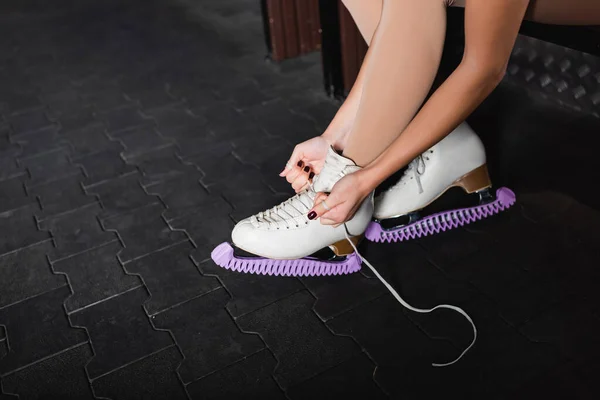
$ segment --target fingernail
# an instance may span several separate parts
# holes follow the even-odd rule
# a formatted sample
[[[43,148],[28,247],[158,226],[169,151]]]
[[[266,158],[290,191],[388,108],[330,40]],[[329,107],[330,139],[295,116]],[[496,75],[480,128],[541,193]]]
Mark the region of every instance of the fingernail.
[[[308,173],[310,171],[310,167],[308,166],[307,166],[303,169],[305,170],[303,171]]]
[[[315,211],[311,211],[308,215],[308,219],[310,220],[314,220],[315,219],[317,215]]]
[[[303,162],[301,161],[300,160],[297,164],[298,167],[302,167],[303,166]]]
[[[309,174],[309,180],[312,180],[315,174],[316,173],[312,172]]]

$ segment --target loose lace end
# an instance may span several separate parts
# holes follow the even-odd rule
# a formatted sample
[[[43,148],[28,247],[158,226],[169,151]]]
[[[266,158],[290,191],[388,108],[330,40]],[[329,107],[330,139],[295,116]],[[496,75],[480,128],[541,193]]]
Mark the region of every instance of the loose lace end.
[[[359,252],[357,248],[350,238],[346,224],[344,224],[344,233],[346,238],[358,256],[370,269],[375,275],[384,285],[401,305],[410,310],[417,313],[430,313],[438,309],[450,309],[464,316],[471,325],[473,330],[473,340],[463,351],[457,358],[452,361],[445,363],[432,363],[431,365],[435,367],[444,367],[452,365],[459,361],[473,346],[475,344],[477,337],[477,329],[471,317],[462,309],[456,306],[445,304],[441,304],[429,309],[422,309],[414,307],[406,302],[397,292],[377,271]]]

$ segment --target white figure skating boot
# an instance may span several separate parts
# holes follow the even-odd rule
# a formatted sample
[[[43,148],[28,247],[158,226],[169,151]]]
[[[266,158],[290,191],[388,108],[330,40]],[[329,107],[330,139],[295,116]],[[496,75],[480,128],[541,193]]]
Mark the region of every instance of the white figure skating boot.
[[[496,191],[496,198],[491,192],[491,182],[487,170],[485,150],[481,141],[468,124],[462,123],[450,134],[427,151],[411,162],[399,182],[375,198],[374,220],[367,229],[366,236],[368,240],[378,242],[400,241],[425,236],[461,226],[499,212],[513,205],[515,201],[515,194],[507,188],[501,188]]]
[[[312,209],[317,192],[330,192],[334,184],[344,176],[360,169],[355,163],[330,149],[321,173],[315,177],[309,188],[272,208],[240,221],[232,231],[232,245],[226,241],[213,250],[211,257],[217,265],[235,271],[272,275],[305,276],[345,274],[357,271],[361,268],[361,260],[346,237],[346,229],[350,240],[356,245],[363,235],[373,215],[373,192],[369,195],[351,220],[337,227],[322,225],[319,220],[309,220],[307,214]]]

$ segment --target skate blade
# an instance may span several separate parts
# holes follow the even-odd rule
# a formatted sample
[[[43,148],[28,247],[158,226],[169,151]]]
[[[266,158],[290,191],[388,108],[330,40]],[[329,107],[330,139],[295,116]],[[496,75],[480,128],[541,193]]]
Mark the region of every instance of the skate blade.
[[[235,255],[234,250],[230,243],[224,242],[218,246],[212,251],[211,256],[212,260],[219,266],[225,269],[238,272],[256,274],[275,276],[292,276],[296,277],[307,276],[320,276],[343,275],[358,272],[361,268],[361,258],[355,253],[349,254],[342,260],[331,260],[325,261],[314,258],[304,258],[288,260],[279,260],[260,257],[240,257]]]
[[[408,240],[422,237],[438,233],[469,224],[478,221],[507,209],[513,205],[516,200],[515,194],[509,188],[501,187],[496,192],[496,200],[486,204],[471,207],[452,210],[431,215],[423,218],[411,224],[388,230],[383,229],[381,225],[377,222],[371,222],[368,227],[365,233],[367,240],[374,242],[395,242]]]

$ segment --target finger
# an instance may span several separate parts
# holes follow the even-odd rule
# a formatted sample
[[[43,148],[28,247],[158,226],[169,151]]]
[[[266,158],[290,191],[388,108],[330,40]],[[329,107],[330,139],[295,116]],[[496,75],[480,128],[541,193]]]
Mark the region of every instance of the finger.
[[[303,160],[304,157],[303,152],[297,144],[294,149],[290,158],[286,164],[286,166],[280,174],[281,177],[286,176],[296,167],[301,168],[305,167]]]
[[[304,174],[304,169],[297,167],[293,167],[291,171],[287,173],[285,177],[289,184],[293,183],[295,179],[296,179],[303,174]],[[310,168],[306,166],[303,168],[309,168],[310,171]]]
[[[298,192],[301,192],[308,189],[310,186],[310,182],[307,182],[302,188],[301,187],[299,191],[298,189]]]
[[[335,226],[333,227],[339,226],[339,223],[336,221],[323,217],[322,216],[319,220],[322,225],[326,225]]]
[[[315,205],[309,213],[308,216],[309,219],[313,220],[318,217],[325,215],[339,206],[342,202],[333,192],[325,199],[315,203]],[[326,200],[325,205],[322,203]]]
[[[323,225],[329,225],[338,226],[345,221],[343,216],[346,214],[343,204],[338,206],[333,208],[329,211],[322,215],[319,220]],[[329,203],[329,201],[326,202]]]
[[[313,203],[313,207],[320,203],[328,198],[328,196],[326,193],[320,192],[315,196]]]
[[[292,188],[297,192],[301,191],[308,184],[308,180],[307,175],[303,174],[302,174],[296,178],[292,184]]]

